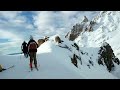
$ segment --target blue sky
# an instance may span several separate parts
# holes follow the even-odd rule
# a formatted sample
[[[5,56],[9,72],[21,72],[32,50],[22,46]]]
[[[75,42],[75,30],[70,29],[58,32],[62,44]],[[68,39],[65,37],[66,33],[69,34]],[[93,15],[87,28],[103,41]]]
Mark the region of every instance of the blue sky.
[[[0,43],[10,42],[9,41],[9,39],[0,39]]]
[[[29,37],[30,35],[34,35],[33,36],[36,41],[40,38],[44,37],[46,35],[50,36],[56,34],[60,34],[64,35],[69,31],[70,31],[73,25],[82,21],[84,15],[86,15],[89,19],[93,18],[96,14],[93,10],[93,12],[87,11],[86,12],[80,11],[45,11],[0,11],[0,54],[6,54],[19,52],[21,51],[20,46],[21,48],[21,44],[25,39],[28,43]]]

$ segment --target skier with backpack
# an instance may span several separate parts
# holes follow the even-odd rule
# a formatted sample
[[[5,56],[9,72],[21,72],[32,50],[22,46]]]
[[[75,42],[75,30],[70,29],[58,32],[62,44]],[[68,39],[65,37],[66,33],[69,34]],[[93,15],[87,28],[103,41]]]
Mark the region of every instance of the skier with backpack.
[[[38,71],[37,65],[37,61],[36,56],[38,45],[36,41],[34,40],[32,36],[30,36],[30,39],[27,46],[28,48],[28,53],[30,57],[30,64],[29,64],[32,72],[33,68],[32,64],[34,60],[34,62],[35,67]]]
[[[27,43],[24,41],[22,44],[21,49],[24,54],[25,58],[26,57],[27,59],[28,55]]]

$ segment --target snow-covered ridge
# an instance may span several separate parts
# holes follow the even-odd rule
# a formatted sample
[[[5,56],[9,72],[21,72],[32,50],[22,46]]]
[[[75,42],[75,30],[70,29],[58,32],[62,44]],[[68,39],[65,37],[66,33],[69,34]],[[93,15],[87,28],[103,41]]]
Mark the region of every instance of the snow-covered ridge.
[[[108,42],[112,47],[115,53],[116,56],[117,54],[117,57],[120,57],[119,54],[120,56],[119,51],[120,51],[119,49],[120,45],[119,47],[120,41],[119,42],[120,30],[119,32],[120,24],[120,12],[118,11],[104,11],[100,12],[100,14],[91,20],[95,21],[95,25],[93,27],[93,31],[91,32],[85,32],[79,35],[78,38],[76,38],[75,42],[79,44],[81,46],[96,47],[100,47],[103,43],[104,42]]]
[[[120,39],[119,41],[120,34],[120,30],[119,32],[120,26],[120,12],[118,11],[101,11],[96,17],[92,19],[95,23],[95,25],[93,27],[93,31],[91,32],[84,32],[79,35],[78,38],[75,39],[75,42],[81,47],[101,47],[105,41],[106,42],[109,43],[111,47],[112,48],[114,53],[116,57],[120,59]],[[119,71],[118,67],[117,69],[116,67],[117,70],[116,71],[118,75]]]
[[[117,79],[117,77],[107,71],[106,67],[103,66],[98,64],[97,59],[98,59],[98,55],[97,53],[99,50],[99,48],[95,47],[80,47],[79,50],[75,47],[74,46],[74,42],[70,41],[63,37],[59,37],[65,42],[63,42],[60,44],[56,43],[54,40],[55,36],[51,37],[50,37],[49,41],[46,42],[41,45],[38,49],[37,56],[38,64],[40,64],[39,71],[35,70],[32,71],[34,72],[28,72],[29,70],[29,58],[25,59],[23,55],[17,55],[11,56],[13,55],[5,56],[1,56],[1,58],[0,63],[5,67],[7,67],[14,64],[15,66],[14,68],[4,71],[1,73],[0,74],[0,78],[7,79],[7,78],[18,79],[47,79],[45,78],[52,79],[91,79]],[[71,62],[71,57],[72,57],[74,53],[80,58],[78,60],[77,58],[78,64],[78,68],[74,65]]]

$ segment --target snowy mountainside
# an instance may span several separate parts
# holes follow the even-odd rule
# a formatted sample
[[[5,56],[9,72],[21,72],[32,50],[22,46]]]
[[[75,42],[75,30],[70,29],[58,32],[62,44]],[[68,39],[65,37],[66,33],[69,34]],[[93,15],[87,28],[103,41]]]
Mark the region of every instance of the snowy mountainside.
[[[28,72],[30,71],[29,64],[29,58],[25,58],[22,54],[22,56],[19,55],[7,56],[6,55],[1,57],[0,63],[2,64],[4,68],[6,68],[12,65],[15,65],[15,67],[8,70],[4,71],[0,73],[0,79],[82,79],[86,77],[81,76],[79,72],[70,62],[67,67],[67,62],[66,65],[59,59],[53,56],[52,52],[42,52],[41,50],[41,52],[37,54],[37,57],[38,65],[40,65],[39,70],[40,71],[34,70],[32,72]],[[51,46],[48,44],[50,44],[49,41],[47,45]],[[45,47],[47,48],[49,46]]]
[[[60,44],[55,43],[54,39],[56,35],[52,37],[51,36],[50,40],[53,44],[50,46],[55,47],[50,51],[55,52],[57,52],[57,54],[54,54],[53,52],[54,57],[58,58],[58,61],[60,59],[59,58],[63,58],[61,59],[60,60],[64,60],[61,62],[66,65],[66,63],[70,63],[71,64],[71,57],[72,57],[74,53],[79,57],[77,59],[78,63],[78,67],[80,74],[80,75],[84,76],[84,77],[89,79],[90,78],[100,78],[102,79],[107,78],[111,79],[110,78],[112,74],[107,71],[106,67],[98,64],[98,51],[101,49],[98,47],[79,47],[79,50],[77,50],[77,48],[73,46],[74,44],[74,42],[73,41],[69,41],[69,40],[63,37],[60,37],[64,42]],[[46,43],[44,43],[40,46],[42,47],[39,49],[40,52]],[[110,76],[104,75],[106,74],[110,75]],[[75,65],[71,65],[73,66],[76,68],[78,68],[74,66]],[[65,57],[67,58],[64,58]],[[101,73],[102,72],[104,73]]]
[[[101,11],[99,15],[94,18],[93,19],[94,23],[95,21],[96,23],[93,27],[93,31],[91,32],[87,32],[81,33],[75,41],[77,43],[81,46],[94,47],[99,47],[101,46],[103,42],[108,42],[111,46],[114,51],[115,55],[120,58],[120,53],[119,55],[120,49],[120,40],[119,42],[120,32],[119,30],[120,26],[120,12],[118,11]]]
[[[113,54],[114,53],[116,57],[120,59],[120,40],[119,42],[120,32],[119,30],[120,26],[120,12],[118,11],[101,11],[99,14],[99,15],[92,19],[94,20],[91,20],[95,22],[95,25],[93,27],[93,31],[91,32],[84,32],[84,31],[81,33],[79,35],[75,40],[76,43],[81,47],[101,47],[104,42],[110,43],[109,44],[113,50]],[[119,66],[115,64],[116,68],[115,68],[116,70],[111,73],[113,73],[118,76],[120,77],[119,75],[120,71]]]
[[[72,41],[70,41],[63,37],[59,37],[64,41],[61,43],[56,43],[54,39],[55,37],[56,36],[52,36],[49,40],[41,45],[38,49],[37,56],[38,64],[40,64],[39,71],[35,70],[31,71],[33,72],[28,72],[29,70],[29,58],[26,58],[22,55],[9,55],[1,56],[1,58],[0,63],[5,67],[7,67],[14,64],[15,66],[14,68],[4,71],[1,73],[0,74],[0,78],[3,79],[42,79],[117,79],[117,77],[113,75],[114,74],[108,72],[104,66],[98,64],[97,60],[98,56],[96,52],[100,51],[98,50],[100,49],[96,47],[91,48],[87,47],[80,47],[79,49],[74,46],[74,42]],[[79,57],[77,58],[78,64],[78,69],[72,62],[71,64],[71,59],[74,53],[75,54]]]

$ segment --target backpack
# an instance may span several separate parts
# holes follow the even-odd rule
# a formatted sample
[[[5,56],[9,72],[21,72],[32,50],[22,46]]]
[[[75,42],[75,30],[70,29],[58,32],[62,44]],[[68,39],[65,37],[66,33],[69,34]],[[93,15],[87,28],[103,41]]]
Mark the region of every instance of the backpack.
[[[28,47],[29,51],[30,49],[34,50],[32,49],[37,49],[37,46],[35,42],[30,42],[29,46]]]

